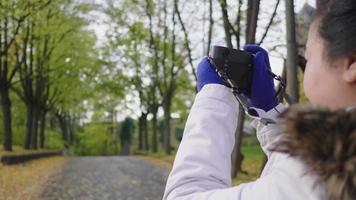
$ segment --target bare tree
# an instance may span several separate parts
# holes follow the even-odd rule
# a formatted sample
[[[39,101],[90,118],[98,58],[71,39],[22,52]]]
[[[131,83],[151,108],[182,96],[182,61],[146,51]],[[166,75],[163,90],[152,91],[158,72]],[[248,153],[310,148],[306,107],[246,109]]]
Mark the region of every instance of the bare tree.
[[[190,42],[186,28],[181,16],[180,11],[178,6],[179,0],[174,0],[174,9],[183,32],[184,36],[184,45],[187,50],[189,63],[191,67],[192,73],[194,77],[195,81],[196,84],[197,82],[197,77],[195,71],[194,65],[193,64],[192,51],[190,46]]]
[[[158,74],[159,66],[159,55],[158,57],[159,51],[157,41],[158,35],[154,34],[153,29],[153,22],[154,6],[152,1],[148,0],[146,0],[146,6],[145,10],[149,20],[149,35],[150,33],[149,47],[153,55],[152,61],[153,59],[153,72],[151,78],[152,82],[149,87],[148,100],[148,106],[149,112],[153,115],[152,122],[152,149],[153,153],[158,151],[157,132],[157,117],[158,109],[161,103],[157,96],[159,96],[157,94],[159,91],[159,78]]]
[[[236,30],[230,21],[227,8],[227,4],[226,0],[221,0],[219,1],[222,13],[224,27],[225,33],[225,40],[228,47],[233,48],[232,39],[233,35],[236,39],[237,48],[240,48],[241,22],[241,11],[242,1],[239,1],[238,10],[235,25],[236,23]],[[232,153],[232,166],[231,170],[232,177],[235,177],[238,172],[242,171],[242,167],[243,156],[241,152],[241,148],[243,131],[243,127],[245,118],[245,114],[243,109],[241,105],[239,107],[238,122],[236,131],[235,136],[235,144],[234,149]],[[248,4],[247,20],[246,29],[246,43],[255,43],[255,35],[257,26],[257,22],[259,9],[259,0],[250,0]]]
[[[225,34],[225,38],[226,46],[230,48],[233,48],[232,39],[232,27],[230,22],[227,8],[227,4],[226,0],[219,0],[220,7],[221,7],[223,23],[224,27]]]

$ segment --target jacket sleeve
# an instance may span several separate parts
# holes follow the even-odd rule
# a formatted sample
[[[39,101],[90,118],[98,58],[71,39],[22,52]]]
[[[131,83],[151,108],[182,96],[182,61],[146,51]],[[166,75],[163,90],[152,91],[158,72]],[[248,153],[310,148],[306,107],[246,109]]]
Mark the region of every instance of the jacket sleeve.
[[[203,200],[222,199],[226,200],[231,199],[235,200],[244,199],[254,200],[255,199],[263,199],[266,195],[270,194],[270,187],[276,179],[276,174],[268,175],[263,178],[251,183],[243,184],[235,187],[231,187],[231,154],[234,144],[234,134],[237,126],[238,106],[238,102],[227,87],[215,84],[208,84],[198,93],[189,115],[182,140],[179,147],[172,170],[168,178],[163,200],[179,200],[192,199]]]
[[[276,125],[278,124],[267,124],[263,123],[257,118],[252,121],[251,125],[255,128],[256,128],[256,135],[262,149],[269,159],[271,155],[270,147],[277,142],[280,138],[282,134],[280,128]],[[264,118],[271,119],[274,121],[278,121],[278,115],[283,112],[286,108],[283,104],[279,104],[274,108],[267,112],[262,111],[260,114]]]

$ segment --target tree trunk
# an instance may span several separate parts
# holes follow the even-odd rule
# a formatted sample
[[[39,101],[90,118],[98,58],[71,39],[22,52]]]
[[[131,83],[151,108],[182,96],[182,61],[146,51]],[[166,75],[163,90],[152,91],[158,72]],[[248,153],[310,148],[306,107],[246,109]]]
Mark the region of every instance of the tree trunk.
[[[138,139],[138,148],[139,150],[143,150],[143,117],[141,113],[141,116],[139,118],[139,124],[138,128],[139,126]],[[122,147],[123,149],[123,146]]]
[[[166,98],[163,105],[164,113],[164,147],[166,154],[170,155],[171,153],[171,135],[170,118],[170,110],[171,102],[170,97],[167,97],[167,100]]]
[[[69,139],[69,143],[70,145],[74,145],[76,140],[75,131],[75,122],[76,120],[74,116],[68,115],[67,121],[68,127]],[[110,134],[113,135],[114,129],[114,127],[112,131]]]
[[[144,139],[144,147],[145,151],[149,151],[149,147],[148,136],[148,124],[147,119],[147,115],[146,113],[143,119],[143,131],[144,135],[143,133]]]
[[[40,125],[40,146],[38,147],[43,148],[44,148],[45,144],[45,134],[46,120],[46,116],[47,112],[42,112],[41,114],[40,123],[41,127]]]
[[[33,107],[30,103],[26,103],[27,116],[26,125],[26,129],[24,143],[24,149],[30,149],[31,145],[31,141],[33,129],[33,111],[34,113]]]
[[[0,87],[1,91],[0,92],[3,117],[4,142],[3,144],[6,151],[12,151],[12,140],[11,107],[11,101],[9,96],[9,92],[11,81],[11,77],[8,77],[9,68],[8,70],[9,63],[8,60],[9,60],[8,51],[9,33],[8,18],[6,14],[2,16],[0,22],[4,22],[0,24],[0,61]]]
[[[298,62],[297,53],[297,49],[295,25],[294,0],[287,0],[285,1],[286,11],[286,16],[287,44],[287,81],[288,79],[287,88],[287,93],[291,101],[291,103],[297,103],[299,100],[299,87],[297,69]]]
[[[256,43],[255,42],[255,38],[257,25],[258,17],[259,12],[260,0],[249,0],[248,3],[247,17],[246,36],[246,44]]]
[[[34,107],[34,110],[32,118],[32,124],[33,122],[32,128],[33,128],[32,132],[31,145],[31,149],[37,149],[38,147],[38,129],[39,113],[38,108]]]
[[[258,18],[260,4],[260,0],[249,0],[248,5],[247,19],[246,30],[246,44],[252,44],[256,42],[256,33]],[[241,117],[242,122],[239,120],[238,124],[242,124],[240,125],[243,126],[243,122],[245,117],[245,113],[241,113],[243,110],[242,106],[240,105],[239,115],[243,115],[243,120]],[[242,129],[243,131],[243,127],[241,127],[240,130],[241,130],[240,134],[242,135],[243,134]],[[241,159],[241,163],[237,166],[241,168],[240,169],[241,171],[242,161]],[[240,152],[241,156],[242,155],[241,153],[241,149]]]
[[[73,129],[72,125],[70,125],[69,132],[69,143],[70,145],[74,145],[75,143],[75,133]]]
[[[245,117],[245,113],[243,110],[242,106],[240,106],[239,111],[237,128],[235,134],[235,145],[232,154],[232,164],[231,173],[232,177],[236,177],[237,173],[241,171],[242,171],[242,162],[244,158],[243,154],[241,153],[241,149],[243,133],[243,125]]]
[[[62,134],[62,140],[64,141],[64,145],[67,150],[69,146],[68,145],[68,132],[67,123],[65,119],[65,115],[59,114],[57,114],[57,118],[59,122],[60,127]]]
[[[147,117],[148,113],[141,112],[141,115],[139,121],[139,149],[142,150],[149,151],[148,134]]]
[[[236,177],[237,173],[241,171],[242,171],[242,164],[244,157],[242,153],[241,152],[242,139],[243,135],[243,130],[245,118],[245,113],[242,106],[240,105],[239,104],[239,109],[237,126],[235,134],[235,145],[232,153],[231,160],[232,163],[231,174],[232,177]],[[241,13],[242,1],[239,1],[238,14],[236,22],[237,27],[237,31],[236,40],[237,48],[240,48],[240,43],[241,23]],[[247,18],[251,21],[251,14],[250,12],[257,11],[249,7],[249,11],[247,14]],[[249,26],[254,26],[256,29],[257,22],[254,24],[248,24],[252,22],[247,23],[246,33],[248,32]],[[250,42],[252,42],[248,40],[254,40],[254,37],[250,37],[246,35],[246,43]]]
[[[241,48],[240,42],[241,28],[242,9],[243,0],[242,2],[242,0],[238,0],[238,7],[236,20],[235,24],[236,28],[235,38],[236,36],[236,48],[239,49]]]
[[[9,97],[9,88],[5,86],[1,86],[1,101],[3,116],[3,123],[4,129],[3,127],[4,135],[4,143],[3,143],[5,151],[12,151],[12,140],[11,113],[11,101]]]
[[[152,150],[155,154],[158,150],[157,143],[157,109],[151,114],[153,114],[152,123]]]

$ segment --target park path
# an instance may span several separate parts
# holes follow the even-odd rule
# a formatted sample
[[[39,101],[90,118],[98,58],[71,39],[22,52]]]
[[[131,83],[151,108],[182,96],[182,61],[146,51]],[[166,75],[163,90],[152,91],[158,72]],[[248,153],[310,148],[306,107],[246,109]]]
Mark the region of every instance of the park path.
[[[42,199],[49,200],[75,200],[150,200],[157,200],[162,199],[166,179],[169,172],[166,167],[154,165],[149,161],[140,159],[139,157],[77,157],[70,159],[61,172],[50,179],[41,195]]]

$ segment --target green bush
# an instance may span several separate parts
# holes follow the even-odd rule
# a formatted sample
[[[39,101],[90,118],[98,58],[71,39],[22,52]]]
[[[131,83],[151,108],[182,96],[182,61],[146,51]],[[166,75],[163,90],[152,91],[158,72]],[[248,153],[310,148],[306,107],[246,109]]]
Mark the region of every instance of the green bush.
[[[62,149],[64,148],[64,144],[63,142],[61,133],[59,131],[51,130],[46,130],[46,131],[45,135],[46,133],[45,147],[49,149]]]
[[[113,155],[117,154],[117,138],[116,134],[113,134],[109,131],[110,125],[103,123],[97,123],[99,124],[92,123],[94,124],[89,124],[82,127],[77,133],[76,137],[77,141],[74,147],[74,151],[76,155]]]

